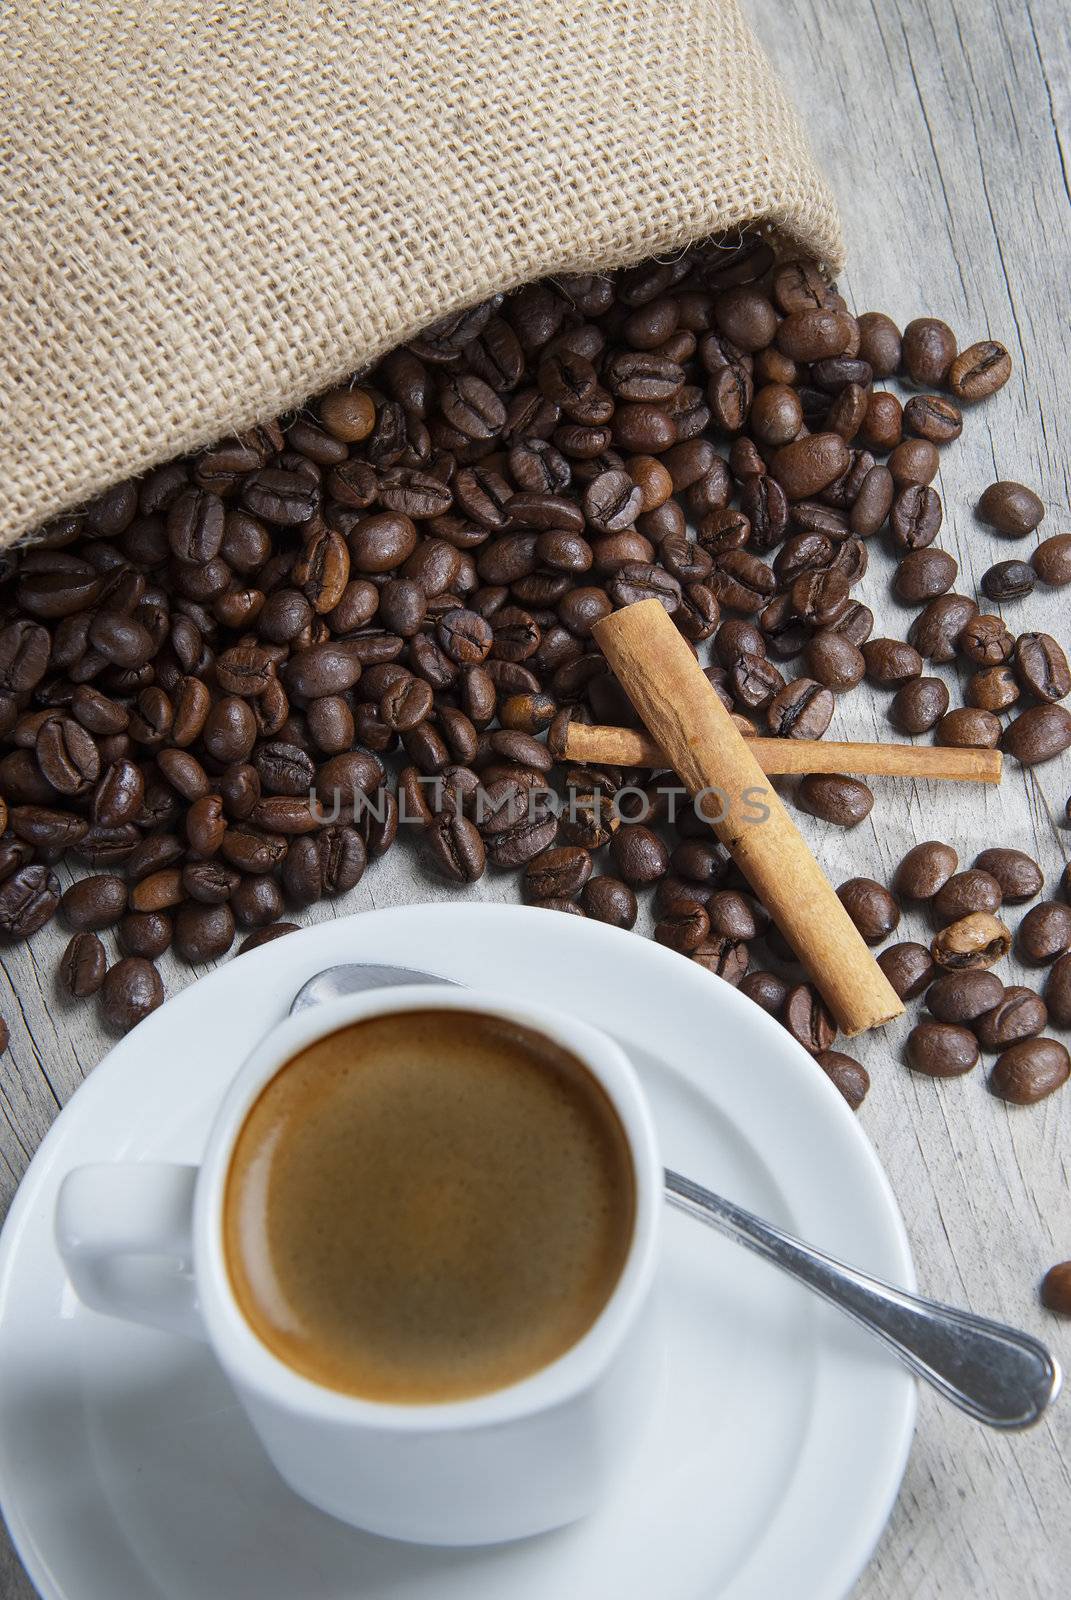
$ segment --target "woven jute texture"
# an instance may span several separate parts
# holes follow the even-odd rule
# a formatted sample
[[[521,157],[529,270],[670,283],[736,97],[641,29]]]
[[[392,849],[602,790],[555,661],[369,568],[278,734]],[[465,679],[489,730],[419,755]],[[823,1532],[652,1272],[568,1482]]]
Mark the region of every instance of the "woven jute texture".
[[[836,208],[777,80],[732,0],[227,0],[7,0],[0,11],[0,545],[125,476],[294,406],[447,312],[549,272],[617,267],[758,218],[836,270],[843,254]]]

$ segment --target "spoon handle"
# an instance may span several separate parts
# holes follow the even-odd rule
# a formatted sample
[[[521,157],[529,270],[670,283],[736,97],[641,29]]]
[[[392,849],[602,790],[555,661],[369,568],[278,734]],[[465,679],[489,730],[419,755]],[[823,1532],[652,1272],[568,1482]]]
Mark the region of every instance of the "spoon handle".
[[[1035,1424],[1060,1390],[1061,1369],[1046,1348],[1033,1336],[992,1320],[934,1302],[885,1283],[828,1256],[677,1173],[667,1169],[666,1182],[669,1203],[741,1243],[787,1272],[883,1341],[909,1369],[974,1418],[998,1429],[1021,1429]]]

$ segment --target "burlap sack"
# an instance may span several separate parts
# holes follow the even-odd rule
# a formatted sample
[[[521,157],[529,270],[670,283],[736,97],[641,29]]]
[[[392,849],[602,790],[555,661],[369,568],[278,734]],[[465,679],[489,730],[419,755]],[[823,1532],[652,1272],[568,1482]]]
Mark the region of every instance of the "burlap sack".
[[[298,404],[446,312],[545,273],[626,264],[760,218],[836,269],[843,252],[835,206],[781,90],[732,0],[143,0],[9,0],[0,9],[0,213],[3,235],[0,257],[0,545],[121,478]]]

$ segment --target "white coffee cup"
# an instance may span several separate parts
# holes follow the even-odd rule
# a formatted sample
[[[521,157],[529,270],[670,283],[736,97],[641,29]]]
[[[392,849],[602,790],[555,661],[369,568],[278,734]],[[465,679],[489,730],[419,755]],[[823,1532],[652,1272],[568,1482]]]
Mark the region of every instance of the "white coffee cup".
[[[290,1016],[255,1048],[222,1099],[200,1167],[144,1163],[100,1164],[74,1169],[62,1183],[56,1208],[56,1240],[79,1299],[95,1310],[209,1342],[278,1472],[299,1495],[338,1518],[385,1536],[422,1543],[485,1544],[530,1535],[572,1522],[596,1506],[639,1436],[652,1391],[656,1357],[651,1301],[663,1205],[663,1173],[652,1119],[635,1072],[620,1047],[604,1033],[575,1019],[535,1005],[507,1003],[482,993],[413,985],[348,997]],[[503,1016],[535,1030],[576,1055],[599,1082],[617,1112],[631,1152],[635,1181],[635,1226],[623,1270],[606,1305],[581,1340],[550,1364],[510,1386],[461,1401],[407,1405],[364,1400],[321,1386],[285,1364],[255,1335],[232,1294],[223,1251],[222,1200],[235,1140],[260,1089],[296,1054],[317,1039],[365,1018],[430,1008]]]

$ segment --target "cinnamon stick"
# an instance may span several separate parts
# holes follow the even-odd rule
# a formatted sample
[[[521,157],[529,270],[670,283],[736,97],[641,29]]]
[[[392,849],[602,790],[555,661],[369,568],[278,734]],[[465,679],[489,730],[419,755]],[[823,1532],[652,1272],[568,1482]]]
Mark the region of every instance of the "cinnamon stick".
[[[755,737],[748,740],[748,746],[765,774],[849,773],[865,776],[891,776],[987,783],[1000,782],[1003,760],[1000,751],[914,745],[782,739]],[[634,767],[669,768],[673,764],[658,743],[645,731],[619,727],[570,723],[562,754],[569,761]]]
[[[842,1032],[851,1036],[891,1020],[904,1008],[767,779],[755,756],[659,601],[650,599],[624,608],[596,624],[593,633],[615,674],[674,772],[698,802],[713,797],[717,821],[704,806],[704,813],[808,971]]]

